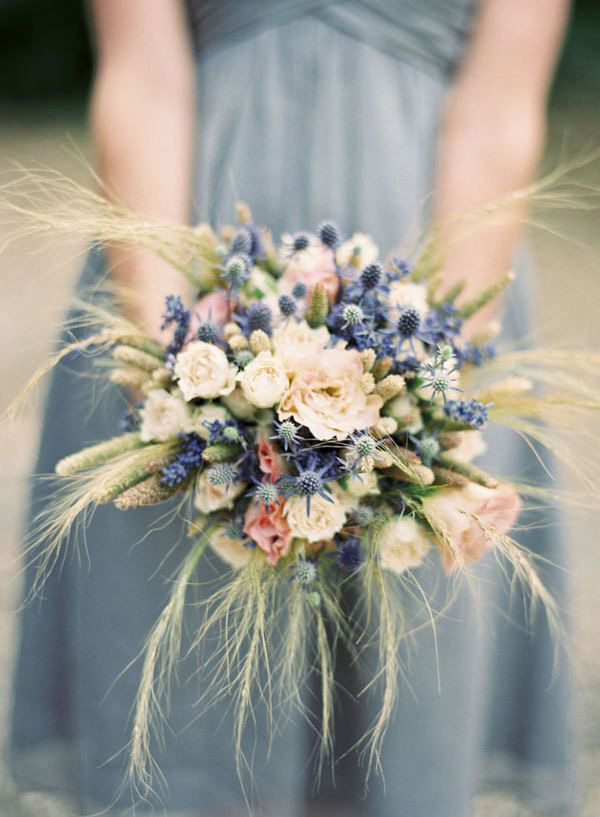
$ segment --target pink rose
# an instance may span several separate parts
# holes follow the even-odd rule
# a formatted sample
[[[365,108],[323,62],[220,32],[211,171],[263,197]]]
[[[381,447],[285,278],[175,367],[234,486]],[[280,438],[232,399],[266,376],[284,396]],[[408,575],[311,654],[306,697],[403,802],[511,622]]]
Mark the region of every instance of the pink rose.
[[[230,312],[228,299],[225,292],[218,290],[201,297],[196,303],[193,311],[199,322],[209,322],[218,326],[223,326],[229,319]]]
[[[330,302],[334,301],[337,295],[339,287],[339,279],[336,269],[334,253],[329,247],[311,246],[305,250],[294,254],[286,266],[281,280],[285,287],[291,291],[293,285],[299,282],[304,283],[309,291],[318,283],[323,284],[327,292]]]
[[[268,475],[270,483],[278,480],[282,474],[284,469],[284,464],[281,456],[276,450],[274,446],[263,436],[258,440],[258,453],[259,467],[263,474]]]
[[[462,488],[443,488],[423,501],[423,510],[426,518],[432,527],[438,541],[446,570],[450,570],[455,567],[462,567],[473,561],[480,559],[493,545],[495,535],[501,536],[507,533],[515,523],[521,508],[521,501],[518,495],[510,486],[503,484],[494,489],[486,488],[472,482]],[[491,534],[485,534],[475,517],[492,530]]]
[[[292,540],[291,532],[286,520],[282,513],[282,508],[280,503],[273,504],[268,511],[262,503],[254,500],[247,509],[245,517],[244,531],[266,554],[266,562],[274,567],[281,557],[287,554]]]

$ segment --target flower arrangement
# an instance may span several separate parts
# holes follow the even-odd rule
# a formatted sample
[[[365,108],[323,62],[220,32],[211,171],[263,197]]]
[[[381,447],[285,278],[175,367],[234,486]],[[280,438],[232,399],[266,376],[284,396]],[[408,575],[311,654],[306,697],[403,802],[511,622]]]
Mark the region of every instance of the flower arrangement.
[[[191,548],[173,583],[169,600],[148,639],[130,750],[131,773],[149,787],[150,727],[160,713],[158,693],[177,661],[186,590],[210,550],[230,569],[206,604],[204,619],[193,640],[198,648],[217,622],[222,641],[213,664],[215,683],[208,694],[232,694],[237,712],[235,742],[238,755],[252,709],[261,663],[270,665],[269,692],[302,709],[301,689],[311,671],[305,644],[313,638],[322,687],[321,737],[323,750],[330,749],[334,686],[331,653],[340,637],[356,654],[366,626],[379,655],[380,714],[364,740],[370,762],[376,762],[401,677],[397,645],[405,633],[400,589],[405,582],[418,582],[418,566],[438,557],[447,573],[458,573],[490,551],[511,561],[516,576],[555,621],[553,602],[536,573],[534,559],[508,535],[517,522],[524,496],[554,498],[550,491],[495,477],[472,463],[486,450],[485,424],[504,424],[568,461],[567,432],[578,419],[591,428],[600,404],[600,393],[592,381],[599,364],[594,355],[533,349],[497,355],[493,342],[500,329],[496,322],[468,340],[463,325],[507,288],[515,277],[511,272],[467,302],[460,299],[465,284],[444,292],[435,235],[427,238],[413,264],[392,255],[384,260],[371,237],[358,233],[345,239],[333,223],[322,223],[314,233],[285,234],[277,247],[268,231],[257,227],[246,205],[237,205],[238,225],[215,232],[207,225],[191,228],[152,227],[92,193],[85,200],[101,210],[88,219],[100,244],[132,239],[165,257],[192,281],[201,295],[190,310],[175,293],[167,298],[162,330],[171,334],[162,344],[105,306],[82,304],[77,323],[91,329],[86,337],[64,347],[43,371],[77,348],[110,354],[109,378],[133,396],[120,434],[59,461],[55,503],[40,522],[40,581],[57,559],[70,528],[82,514],[107,501],[126,511],[171,500],[187,520]],[[342,587],[355,582],[364,614],[350,614],[341,603]]]

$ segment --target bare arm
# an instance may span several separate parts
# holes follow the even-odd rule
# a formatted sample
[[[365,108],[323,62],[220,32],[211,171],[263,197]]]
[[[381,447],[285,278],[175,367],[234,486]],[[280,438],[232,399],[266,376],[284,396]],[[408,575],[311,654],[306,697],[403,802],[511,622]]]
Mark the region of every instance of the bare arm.
[[[189,215],[191,167],[194,112],[193,65],[183,14],[183,4],[177,0],[92,0],[92,11],[97,43],[98,61],[92,96],[91,117],[100,176],[125,204],[146,215],[168,221],[185,222]],[[120,245],[110,250],[109,258],[112,274],[117,282],[144,294],[135,305],[127,306],[130,316],[140,321],[153,335],[158,333],[165,295],[172,292],[187,295],[187,285],[183,277],[149,252]]]
[[[440,223],[499,199],[531,182],[534,177],[545,139],[547,95],[568,16],[569,0],[485,0],[479,13],[472,39],[448,97],[441,127],[435,188],[435,217]],[[515,212],[507,224],[487,228],[455,245],[456,229],[448,228],[444,273],[444,287],[448,288],[466,276],[468,280],[466,295],[472,294],[498,278],[509,269],[523,214]],[[471,332],[491,317],[494,306],[490,306],[471,321]]]

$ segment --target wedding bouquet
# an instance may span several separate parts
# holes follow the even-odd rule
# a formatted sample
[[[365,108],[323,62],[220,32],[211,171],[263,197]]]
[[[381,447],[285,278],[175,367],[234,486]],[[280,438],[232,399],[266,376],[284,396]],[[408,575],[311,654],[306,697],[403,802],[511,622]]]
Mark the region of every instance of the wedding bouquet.
[[[162,329],[170,332],[169,343],[160,343],[105,305],[81,304],[76,322],[91,331],[63,348],[45,369],[76,349],[110,353],[109,375],[132,399],[120,434],[60,460],[55,500],[39,523],[40,581],[54,563],[73,524],[100,503],[112,502],[125,513],[169,500],[186,521],[190,539],[187,555],[172,583],[169,600],[147,642],[130,752],[132,774],[149,784],[150,728],[160,713],[160,696],[178,659],[187,588],[201,569],[207,548],[223,560],[225,575],[209,598],[192,647],[200,647],[216,624],[221,642],[210,660],[214,681],[207,695],[233,695],[236,708],[235,748],[241,754],[242,736],[256,700],[282,692],[281,699],[302,709],[302,688],[312,670],[306,644],[313,642],[322,689],[321,736],[323,749],[330,748],[334,687],[331,652],[340,638],[356,656],[366,643],[378,650],[379,670],[370,683],[381,685],[381,709],[365,740],[371,761],[376,761],[401,677],[398,643],[404,635],[402,586],[418,587],[418,566],[438,554],[447,573],[462,571],[489,551],[509,560],[517,576],[553,618],[553,602],[537,574],[533,558],[510,535],[526,496],[554,498],[548,490],[504,480],[472,464],[486,450],[485,431],[488,421],[506,425],[568,461],[567,429],[590,423],[600,405],[592,376],[599,360],[591,355],[533,349],[496,355],[493,342],[500,328],[494,323],[467,340],[463,325],[512,283],[512,272],[469,300],[460,299],[465,283],[444,291],[435,239],[426,240],[412,265],[393,255],[383,260],[371,237],[358,233],[345,239],[333,223],[322,223],[314,233],[285,234],[277,247],[266,229],[257,228],[246,205],[237,205],[238,225],[221,229],[151,226],[91,193],[87,228],[100,244],[127,239],[157,251],[191,279],[201,295],[190,310],[176,293],[167,298]],[[340,601],[347,582],[355,584],[361,612],[353,613]],[[266,665],[270,683],[257,688]]]

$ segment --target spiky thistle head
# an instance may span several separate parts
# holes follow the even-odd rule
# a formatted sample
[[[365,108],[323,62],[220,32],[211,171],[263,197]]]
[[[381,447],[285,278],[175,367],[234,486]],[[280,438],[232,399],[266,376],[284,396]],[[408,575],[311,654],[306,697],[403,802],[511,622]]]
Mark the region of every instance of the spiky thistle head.
[[[430,466],[433,459],[436,457],[440,450],[440,445],[437,439],[432,436],[426,436],[417,441],[417,450],[422,461],[425,465]]]
[[[337,226],[331,222],[322,222],[317,229],[317,235],[323,244],[331,248],[336,247],[340,241],[340,232]]]
[[[213,465],[208,470],[208,482],[214,486],[227,486],[232,484],[239,480],[240,476],[239,472],[236,466],[231,463],[226,462]]]
[[[207,343],[216,343],[218,336],[218,331],[216,326],[207,321],[206,321],[199,324],[196,335],[199,341],[200,340]]]
[[[250,350],[246,348],[242,348],[235,352],[234,357],[234,361],[238,367],[238,368],[243,369],[254,359],[254,355]]]
[[[418,310],[412,307],[405,307],[400,312],[397,323],[397,327],[400,334],[405,338],[411,338],[417,333],[420,327],[421,319]]]
[[[293,297],[289,295],[284,294],[279,296],[278,303],[279,308],[281,315],[285,317],[289,317],[293,315],[296,311],[296,303]]]
[[[359,539],[352,537],[338,543],[337,556],[338,564],[345,570],[349,572],[354,572],[360,568],[364,561],[364,557]]]
[[[342,315],[346,325],[351,326],[356,326],[361,324],[364,319],[364,313],[360,305],[352,303],[344,305]]]
[[[383,271],[381,265],[377,263],[373,263],[366,266],[361,273],[360,279],[361,283],[365,289],[374,289],[380,283]]]
[[[315,581],[317,577],[317,569],[314,562],[306,559],[300,558],[295,564],[295,578],[303,585],[308,585]]]
[[[256,488],[254,494],[258,501],[262,503],[268,509],[276,503],[279,495],[278,490],[275,484],[271,482],[261,482]]]
[[[221,274],[231,289],[239,289],[249,277],[251,264],[250,258],[244,254],[238,253],[230,258]]]
[[[298,281],[294,286],[292,290],[292,295],[295,299],[299,299],[304,298],[307,292],[307,288],[305,283]]]
[[[248,227],[244,226],[239,228],[234,235],[231,246],[231,250],[232,254],[238,254],[251,255],[253,247],[253,237]]]
[[[268,335],[271,333],[271,327],[272,315],[271,310],[267,304],[259,302],[249,304],[246,312],[248,331],[250,333],[256,330],[261,330]]]
[[[374,518],[374,513],[372,507],[365,505],[359,505],[353,512],[353,520],[359,527],[365,527],[371,524]]]
[[[316,471],[309,470],[305,471],[297,477],[297,485],[298,493],[308,496],[318,494],[323,488],[323,482],[320,475]]]
[[[310,239],[308,235],[304,233],[297,233],[293,238],[292,247],[294,252],[299,252],[304,250],[308,248],[310,244]]]

